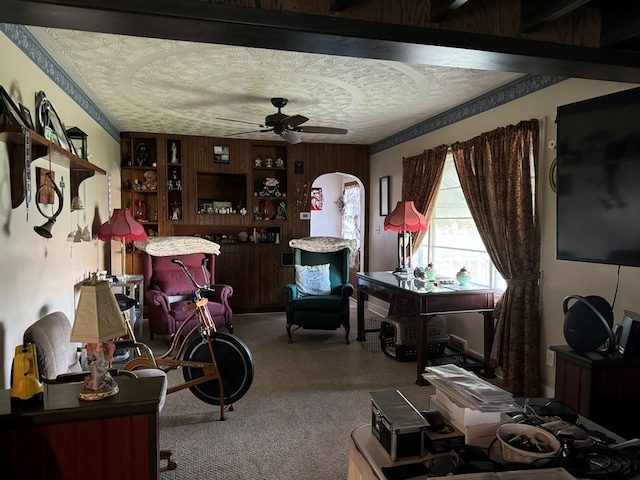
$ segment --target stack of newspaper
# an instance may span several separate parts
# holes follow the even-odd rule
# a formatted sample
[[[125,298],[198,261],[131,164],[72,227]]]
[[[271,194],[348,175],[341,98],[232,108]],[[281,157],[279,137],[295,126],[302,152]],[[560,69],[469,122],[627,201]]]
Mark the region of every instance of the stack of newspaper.
[[[474,373],[454,365],[428,366],[422,376],[436,388],[444,393],[460,407],[473,409],[483,412],[503,412],[521,409],[515,402],[512,394],[480,378]]]

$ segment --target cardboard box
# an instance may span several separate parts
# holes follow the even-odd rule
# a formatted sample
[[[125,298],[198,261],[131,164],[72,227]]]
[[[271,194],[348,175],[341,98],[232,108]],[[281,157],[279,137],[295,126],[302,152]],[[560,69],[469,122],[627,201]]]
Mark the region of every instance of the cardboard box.
[[[501,422],[501,412],[485,412],[464,407],[460,407],[441,390],[436,387],[436,392],[435,397],[439,404],[448,412],[449,416],[446,415],[456,427],[462,429],[467,426],[481,424]]]
[[[449,415],[451,414],[438,400],[434,394],[430,398],[430,408],[440,411],[445,418],[452,422],[454,426],[458,428],[464,435],[465,440],[465,444],[484,448],[488,448],[491,443],[496,439],[496,431],[502,422],[481,423],[464,426],[465,425],[456,425],[452,418]]]

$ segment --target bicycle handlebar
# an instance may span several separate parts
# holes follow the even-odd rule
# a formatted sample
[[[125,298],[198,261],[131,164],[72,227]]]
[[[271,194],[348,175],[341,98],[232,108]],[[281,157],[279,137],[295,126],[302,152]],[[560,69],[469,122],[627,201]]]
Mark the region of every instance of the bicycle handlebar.
[[[203,268],[204,279],[206,283],[203,285],[198,284],[195,279],[181,260],[175,258],[170,261],[176,264],[180,267],[196,289],[196,295],[200,297],[200,292],[203,290],[211,290],[209,283],[209,276],[207,271],[206,266],[208,260],[205,256],[201,263],[202,270]]]

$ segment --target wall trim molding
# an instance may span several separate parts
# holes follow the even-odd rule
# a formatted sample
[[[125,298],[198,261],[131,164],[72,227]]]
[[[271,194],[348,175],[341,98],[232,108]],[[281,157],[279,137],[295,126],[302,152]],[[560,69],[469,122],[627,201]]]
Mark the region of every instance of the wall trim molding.
[[[53,58],[26,26],[4,23],[0,23],[0,30],[32,61],[53,81],[111,136],[120,143],[120,132],[115,126],[59,64]]]
[[[526,75],[440,114],[430,118],[371,145],[370,154],[374,154],[399,145],[424,135],[510,102],[568,79],[564,77],[541,75]]]

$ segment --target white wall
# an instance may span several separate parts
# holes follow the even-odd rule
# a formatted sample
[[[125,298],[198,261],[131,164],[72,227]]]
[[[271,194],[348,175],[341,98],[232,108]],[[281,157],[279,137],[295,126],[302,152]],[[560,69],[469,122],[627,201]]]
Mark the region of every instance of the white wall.
[[[9,388],[10,372],[15,346],[21,344],[23,331],[41,316],[53,311],[62,310],[72,322],[74,313],[74,285],[86,278],[90,272],[104,268],[108,265],[108,250],[103,242],[96,240],[90,242],[72,243],[66,241],[67,234],[79,224],[95,229],[108,218],[107,203],[107,175],[96,175],[82,182],[80,193],[84,196],[86,207],[84,211],[70,212],[70,177],[68,169],[52,164],[57,183],[63,177],[66,184],[63,210],[52,229],[53,239],[45,239],[34,232],[33,227],[43,225],[47,220],[38,213],[33,198],[27,213],[24,201],[16,210],[11,208],[10,180],[7,145],[0,142],[0,262],[2,274],[0,280],[0,388]],[[114,207],[120,204],[119,144],[57,86],[4,35],[0,32],[0,83],[11,95],[15,103],[21,102],[35,114],[35,93],[43,89],[66,126],[77,126],[88,134],[88,151],[91,156],[90,161],[105,170],[112,172]],[[40,159],[32,163],[31,174],[35,184],[35,166],[50,168],[47,159]],[[121,264],[116,257],[115,265]]]
[[[481,133],[524,120],[544,118],[543,140],[556,139],[555,119],[557,106],[630,88],[636,86],[627,84],[571,79],[559,83],[509,103],[376,154],[372,156],[370,185],[377,185],[380,176],[391,175],[391,206],[400,200],[402,180],[402,158],[412,156],[439,145],[467,140]],[[540,178],[540,203],[539,207],[542,239],[541,278],[542,309],[541,354],[541,381],[544,386],[554,388],[554,369],[545,365],[546,349],[551,345],[566,344],[562,331],[562,301],[568,294],[599,295],[612,302],[617,278],[617,266],[561,261],[555,260],[556,208],[555,195],[548,182],[549,166],[556,153],[541,147]],[[371,223],[370,258],[369,271],[392,269],[396,261],[395,252],[395,233],[382,230],[383,217],[378,216],[376,208],[372,208],[369,219]],[[614,308],[615,323],[621,322],[624,309],[639,311],[640,303],[636,286],[640,283],[640,268],[622,267],[620,274],[620,285]],[[447,318],[447,328],[449,332],[467,339],[471,350],[482,353],[482,324],[480,315],[455,315]],[[372,206],[379,203],[379,192],[374,187],[371,196]]]

